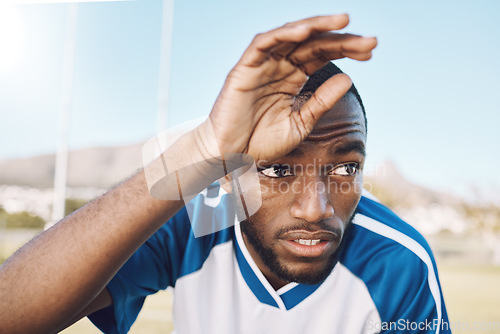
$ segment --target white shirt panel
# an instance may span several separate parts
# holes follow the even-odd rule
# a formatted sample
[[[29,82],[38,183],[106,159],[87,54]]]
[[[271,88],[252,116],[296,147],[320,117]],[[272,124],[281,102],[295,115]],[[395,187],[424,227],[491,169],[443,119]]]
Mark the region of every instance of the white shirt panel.
[[[338,264],[332,273],[316,291],[290,310],[281,309],[260,302],[248,286],[239,269],[231,241],[215,246],[200,270],[179,279],[174,290],[174,322],[177,334],[212,334],[299,333],[315,332],[320,333],[376,333],[367,324],[380,322],[380,318],[365,284],[342,265]]]

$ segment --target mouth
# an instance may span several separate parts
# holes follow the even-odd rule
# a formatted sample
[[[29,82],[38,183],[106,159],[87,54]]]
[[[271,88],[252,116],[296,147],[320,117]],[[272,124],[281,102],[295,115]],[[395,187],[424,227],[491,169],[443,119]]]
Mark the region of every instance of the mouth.
[[[315,240],[307,239],[296,239],[292,241],[300,244],[309,246],[311,245],[313,246],[319,244],[321,241],[321,239],[313,239]]]
[[[290,254],[296,257],[319,258],[329,254],[332,249],[334,250],[338,244],[339,236],[335,233],[327,231],[310,232],[306,231],[294,231],[286,234],[281,240],[284,246]]]

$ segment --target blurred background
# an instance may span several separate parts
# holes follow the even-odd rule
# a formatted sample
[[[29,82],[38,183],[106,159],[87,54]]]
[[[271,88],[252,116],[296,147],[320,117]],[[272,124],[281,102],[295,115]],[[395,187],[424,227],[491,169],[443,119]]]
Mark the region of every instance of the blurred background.
[[[368,157],[365,172],[365,187],[427,237],[436,257],[446,303],[454,333],[500,333],[500,290],[496,287],[500,279],[500,163],[498,132],[500,112],[496,99],[500,85],[500,1],[325,1],[199,1],[147,0],[125,1],[28,1],[4,0],[0,8],[0,264],[21,245],[62,216],[78,208],[142,166],[142,145],[160,130],[208,115],[227,74],[237,61],[255,34],[303,17],[348,12],[352,22],[344,31],[378,37],[379,43],[372,60],[363,63],[347,60],[335,62],[353,79],[364,101],[368,118]],[[172,329],[169,292],[162,292],[149,300],[132,332],[169,333]],[[64,331],[68,333],[99,333],[88,322],[83,321]]]

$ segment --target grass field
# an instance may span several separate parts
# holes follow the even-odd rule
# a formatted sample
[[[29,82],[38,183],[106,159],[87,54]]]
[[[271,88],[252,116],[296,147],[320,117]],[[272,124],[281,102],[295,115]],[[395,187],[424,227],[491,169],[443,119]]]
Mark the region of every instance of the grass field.
[[[500,268],[467,261],[463,263],[455,261],[448,263],[437,258],[441,283],[453,333],[457,334],[490,333],[500,333],[500,290],[499,286],[500,280]],[[173,328],[171,307],[172,299],[170,291],[164,291],[149,297],[130,333],[135,334],[162,334],[171,333]],[[14,237],[7,240],[4,233],[0,235],[0,259],[5,258],[25,241],[34,235],[34,231],[30,233],[19,233]],[[96,334],[100,333],[86,318],[61,332],[67,334]]]
[[[450,319],[451,326],[455,329],[452,333],[500,333],[500,267],[455,265],[451,266],[441,266],[439,269],[442,288]]]

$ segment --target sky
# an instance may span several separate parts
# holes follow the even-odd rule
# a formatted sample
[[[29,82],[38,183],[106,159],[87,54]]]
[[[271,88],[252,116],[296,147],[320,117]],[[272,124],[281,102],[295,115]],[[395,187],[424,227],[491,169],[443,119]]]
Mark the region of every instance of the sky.
[[[349,12],[352,23],[343,31],[378,37],[379,44],[371,61],[340,60],[336,62],[354,81],[364,101],[368,118],[368,146],[367,173],[385,161],[391,160],[410,181],[432,188],[464,194],[478,189],[482,193],[500,193],[500,161],[498,131],[500,112],[496,99],[500,86],[500,1],[389,1],[385,0],[327,1],[258,0],[250,1],[184,1],[175,1],[174,11],[169,98],[169,124],[174,125],[208,115],[227,74],[237,61],[255,34],[277,27],[287,22],[310,16]],[[155,135],[158,103],[162,1],[158,0],[78,3],[76,43],[71,101],[70,148],[123,145],[145,141]],[[61,102],[64,45],[69,4],[64,3],[0,5],[0,161],[56,152]]]

